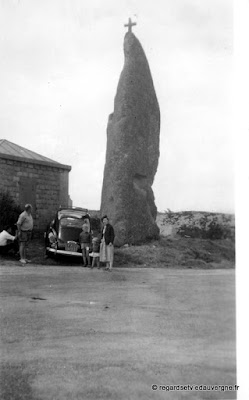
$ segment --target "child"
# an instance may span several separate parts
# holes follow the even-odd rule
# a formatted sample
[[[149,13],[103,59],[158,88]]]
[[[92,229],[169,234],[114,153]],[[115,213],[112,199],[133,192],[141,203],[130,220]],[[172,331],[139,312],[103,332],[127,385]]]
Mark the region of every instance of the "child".
[[[83,263],[83,267],[91,266],[90,265],[89,248],[90,248],[91,242],[91,235],[89,231],[89,228],[88,224],[84,223],[82,227],[82,232],[80,233],[79,240],[81,247],[82,251]]]
[[[97,235],[93,237],[92,242],[92,253],[90,255],[92,258],[92,263],[91,268],[94,268],[95,264],[95,260],[97,264],[97,268],[100,269],[99,253],[100,249],[100,238],[98,234],[94,234]]]

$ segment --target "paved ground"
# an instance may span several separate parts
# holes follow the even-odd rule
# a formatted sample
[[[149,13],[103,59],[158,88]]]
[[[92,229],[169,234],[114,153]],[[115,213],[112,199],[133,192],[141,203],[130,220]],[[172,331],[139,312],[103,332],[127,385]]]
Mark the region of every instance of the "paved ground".
[[[1,277],[1,400],[43,400],[156,399],[236,399],[236,392],[208,391],[178,391],[152,390],[152,385],[232,385],[236,384],[235,335],[235,279],[233,270],[210,270],[116,269],[111,273],[74,267],[48,267],[41,266],[15,267],[2,265],[0,269]]]

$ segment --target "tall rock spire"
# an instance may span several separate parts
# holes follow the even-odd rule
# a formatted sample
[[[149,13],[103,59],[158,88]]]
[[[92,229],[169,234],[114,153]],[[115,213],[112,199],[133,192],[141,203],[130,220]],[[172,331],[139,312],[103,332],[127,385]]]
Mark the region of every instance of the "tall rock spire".
[[[101,203],[101,215],[107,214],[115,229],[117,246],[127,243],[134,244],[158,237],[159,231],[155,221],[157,212],[152,186],[157,169],[159,156],[160,111],[147,59],[140,43],[132,32],[128,30],[124,39],[124,47],[125,63],[119,81],[114,104],[114,112],[109,117],[107,129],[107,145]]]

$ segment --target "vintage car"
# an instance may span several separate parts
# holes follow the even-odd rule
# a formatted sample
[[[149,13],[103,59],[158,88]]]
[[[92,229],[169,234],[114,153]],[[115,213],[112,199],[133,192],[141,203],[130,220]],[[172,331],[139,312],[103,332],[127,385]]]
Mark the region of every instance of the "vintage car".
[[[60,254],[72,256],[82,256],[79,240],[79,236],[82,230],[83,223],[87,223],[89,226],[89,233],[91,230],[91,219],[87,209],[76,207],[68,207],[64,208],[60,208],[56,213],[55,217],[48,226],[46,231],[44,235],[45,240],[46,254],[49,255],[53,254],[55,255]]]

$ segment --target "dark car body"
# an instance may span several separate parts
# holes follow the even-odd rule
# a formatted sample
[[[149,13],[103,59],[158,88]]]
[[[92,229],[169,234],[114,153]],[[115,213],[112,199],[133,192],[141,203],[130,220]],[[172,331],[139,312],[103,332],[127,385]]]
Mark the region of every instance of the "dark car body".
[[[67,207],[63,208],[60,208],[56,213],[55,217],[48,226],[44,236],[45,238],[46,254],[60,254],[72,256],[82,256],[81,248],[80,247],[79,238],[82,228],[83,223],[89,224],[89,233],[91,230],[91,219],[87,209],[76,207]]]

